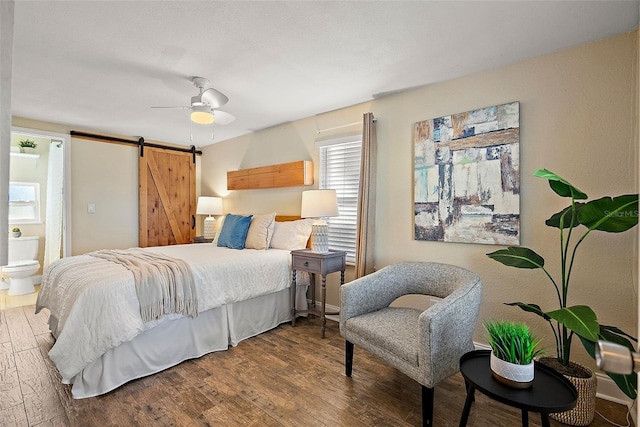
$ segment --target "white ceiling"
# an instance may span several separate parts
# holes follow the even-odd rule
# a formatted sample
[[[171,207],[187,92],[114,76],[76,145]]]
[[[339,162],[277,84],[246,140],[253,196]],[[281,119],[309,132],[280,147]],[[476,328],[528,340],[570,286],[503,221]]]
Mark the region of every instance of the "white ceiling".
[[[458,77],[632,30],[638,26],[639,1],[371,1],[278,1],[15,1],[12,111],[12,115],[72,126],[73,130],[87,130],[126,137],[133,136],[199,147],[283,123],[363,102],[389,93]],[[188,81],[193,75],[209,78],[213,86],[231,99],[222,109],[238,118],[228,126],[214,125],[215,139],[211,140],[211,126],[193,125],[193,142],[189,141],[190,123],[187,110],[156,110],[149,107],[187,105],[198,90]]]

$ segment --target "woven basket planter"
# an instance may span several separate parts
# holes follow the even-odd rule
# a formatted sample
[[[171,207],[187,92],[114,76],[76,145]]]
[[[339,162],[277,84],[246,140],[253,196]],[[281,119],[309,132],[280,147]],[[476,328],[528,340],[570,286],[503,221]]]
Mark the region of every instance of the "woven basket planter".
[[[573,426],[587,426],[593,421],[595,414],[595,408],[597,385],[597,379],[593,371],[583,366],[579,366],[591,375],[587,378],[584,378],[566,375],[562,375],[575,386],[578,396],[576,406],[571,410],[563,412],[549,414],[550,417],[562,423]],[[540,362],[544,364],[544,357]],[[578,365],[572,362],[570,362],[571,365]]]

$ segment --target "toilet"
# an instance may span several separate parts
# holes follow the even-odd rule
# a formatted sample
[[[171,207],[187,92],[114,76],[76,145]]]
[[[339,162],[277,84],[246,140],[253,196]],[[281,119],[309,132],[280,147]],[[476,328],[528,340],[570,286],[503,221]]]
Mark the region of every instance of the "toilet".
[[[40,266],[38,260],[39,236],[29,237],[9,238],[8,247],[8,265],[1,267],[2,273],[10,278],[9,282],[0,282],[0,289],[9,289],[8,295],[25,295],[35,292],[32,276],[39,270]]]

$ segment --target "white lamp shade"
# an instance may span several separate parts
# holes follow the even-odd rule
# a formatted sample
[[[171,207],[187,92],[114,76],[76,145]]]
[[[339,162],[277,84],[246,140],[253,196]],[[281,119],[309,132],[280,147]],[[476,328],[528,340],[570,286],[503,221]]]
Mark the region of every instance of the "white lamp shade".
[[[335,190],[308,190],[302,192],[301,217],[306,218],[314,218],[338,216],[339,212],[337,198]]]
[[[334,190],[310,190],[302,192],[301,215],[304,218],[316,218],[338,216],[339,214],[336,191]],[[312,226],[311,241],[311,251],[319,253],[329,253],[328,227],[326,221],[317,219]]]
[[[219,215],[223,214],[222,203],[222,199],[218,197],[199,196],[197,204],[196,214],[201,215]]]

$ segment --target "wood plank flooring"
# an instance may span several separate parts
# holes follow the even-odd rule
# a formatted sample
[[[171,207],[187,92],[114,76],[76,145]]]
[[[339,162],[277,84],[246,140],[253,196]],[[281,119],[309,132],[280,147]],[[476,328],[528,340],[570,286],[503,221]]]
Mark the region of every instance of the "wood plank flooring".
[[[301,319],[294,329],[288,324],[242,342],[236,347],[188,361],[155,375],[133,381],[104,396],[79,400],[71,399],[69,386],[61,384],[59,376],[46,354],[54,343],[46,324],[47,312],[35,315],[33,306],[0,311],[0,426],[300,426],[421,426],[420,388],[417,383],[355,347],[353,378],[344,377],[344,344],[335,322],[328,322],[325,340],[320,338],[319,319]],[[438,426],[458,426],[464,402],[465,393],[462,377],[458,374],[436,386],[434,424]],[[507,427],[520,425],[520,412],[477,393],[468,424],[475,427],[491,426]],[[598,399],[597,410],[617,424],[626,425],[626,407]],[[538,414],[530,414],[530,426],[540,426]],[[610,426],[597,414],[592,426]],[[552,420],[553,427],[563,425]]]

